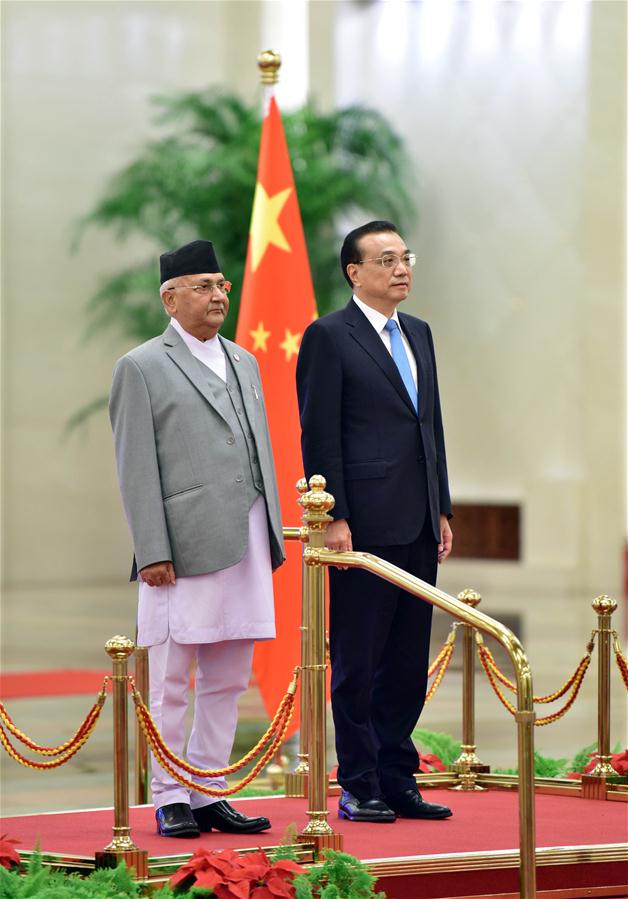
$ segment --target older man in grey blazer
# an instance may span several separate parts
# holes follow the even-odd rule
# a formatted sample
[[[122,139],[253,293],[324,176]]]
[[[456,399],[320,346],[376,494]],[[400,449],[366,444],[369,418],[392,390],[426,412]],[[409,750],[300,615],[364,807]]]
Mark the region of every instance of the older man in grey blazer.
[[[160,257],[161,300],[171,321],[163,334],[130,351],[116,363],[110,400],[119,482],[135,551],[132,577],[139,580],[138,643],[149,647],[151,709],[157,725],[171,749],[183,758],[190,666],[196,662],[195,715],[185,757],[195,767],[215,770],[227,766],[237,723],[237,700],[249,682],[254,642],[275,637],[271,571],[284,561],[279,501],[258,365],[253,355],[217,334],[227,315],[229,284],[222,274],[211,242],[198,240]],[[159,833],[165,836],[195,837],[214,828],[225,832],[256,833],[270,828],[268,818],[244,816],[226,802],[181,786],[153,760],[152,790]],[[193,779],[203,786],[225,788],[224,779]]]

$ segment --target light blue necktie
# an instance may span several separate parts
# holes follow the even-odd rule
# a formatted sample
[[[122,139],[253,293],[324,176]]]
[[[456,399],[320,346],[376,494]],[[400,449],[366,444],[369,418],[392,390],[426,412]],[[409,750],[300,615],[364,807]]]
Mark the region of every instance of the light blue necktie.
[[[385,326],[390,335],[392,356],[415,409],[418,414],[418,396],[417,391],[406,352],[397,323],[394,319],[389,319]]]

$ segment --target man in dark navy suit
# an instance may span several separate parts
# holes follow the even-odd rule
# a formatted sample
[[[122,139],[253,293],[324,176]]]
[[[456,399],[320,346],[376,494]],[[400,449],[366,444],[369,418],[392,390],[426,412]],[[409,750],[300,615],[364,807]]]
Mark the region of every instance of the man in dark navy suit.
[[[297,384],[302,431],[302,449],[306,476],[322,473],[336,502],[327,531],[327,546],[332,549],[368,551],[435,585],[437,565],[449,555],[452,543],[450,498],[434,350],[430,328],[423,320],[396,311],[410,291],[415,258],[391,222],[375,221],[349,232],[341,250],[341,268],[354,293],[349,305],[312,323],[304,333],[297,366]],[[440,819],[451,816],[449,808],[423,801],[413,777],[419,761],[411,736],[425,700],[432,607],[378,577],[357,569],[340,570],[330,568],[330,632],[332,671],[332,699],[341,794],[339,815],[351,821],[392,822],[397,817]]]

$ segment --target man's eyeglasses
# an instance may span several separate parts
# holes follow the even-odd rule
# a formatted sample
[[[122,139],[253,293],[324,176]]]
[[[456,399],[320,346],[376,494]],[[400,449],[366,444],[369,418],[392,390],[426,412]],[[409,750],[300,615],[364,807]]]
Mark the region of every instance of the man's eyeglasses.
[[[215,290],[228,295],[232,287],[232,283],[225,280],[212,285],[213,284],[191,285],[178,285],[168,288],[172,290],[181,289],[187,289],[195,291],[202,296],[210,296]]]
[[[395,269],[400,262],[407,268],[411,268],[415,266],[417,258],[416,254],[408,252],[401,256],[396,255],[398,254],[386,253],[379,257],[366,259],[360,261],[354,264],[360,265],[367,262],[377,262],[381,264],[384,269]]]

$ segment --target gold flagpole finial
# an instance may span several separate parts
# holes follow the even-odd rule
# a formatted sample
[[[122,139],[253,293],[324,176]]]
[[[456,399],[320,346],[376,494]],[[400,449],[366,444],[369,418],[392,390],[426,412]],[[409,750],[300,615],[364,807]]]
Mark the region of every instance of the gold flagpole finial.
[[[257,63],[261,73],[261,84],[268,85],[276,84],[279,79],[278,73],[281,66],[281,57],[278,51],[272,49],[263,51],[258,56]]]

